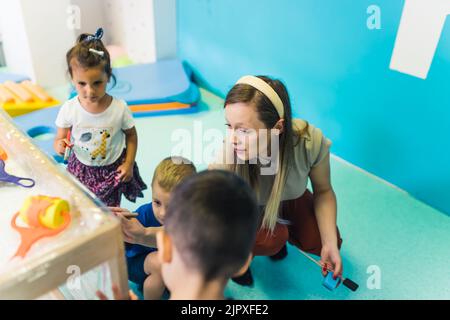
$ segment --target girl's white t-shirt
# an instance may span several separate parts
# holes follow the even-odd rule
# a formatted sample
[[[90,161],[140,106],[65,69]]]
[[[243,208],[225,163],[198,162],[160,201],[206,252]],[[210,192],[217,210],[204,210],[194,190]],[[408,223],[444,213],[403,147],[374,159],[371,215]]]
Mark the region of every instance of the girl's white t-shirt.
[[[113,98],[109,107],[101,113],[97,114],[91,113],[82,108],[77,96],[64,103],[59,112],[55,122],[57,127],[64,128],[71,128],[72,143],[74,144],[73,151],[79,161],[88,166],[105,166],[114,163],[121,155],[126,145],[126,139],[124,131],[133,128],[135,125],[132,114],[125,101]]]

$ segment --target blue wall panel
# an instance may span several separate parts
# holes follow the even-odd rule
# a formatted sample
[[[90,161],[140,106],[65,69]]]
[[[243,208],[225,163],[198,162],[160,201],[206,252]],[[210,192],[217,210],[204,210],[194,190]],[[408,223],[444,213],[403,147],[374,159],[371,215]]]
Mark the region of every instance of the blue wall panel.
[[[246,74],[262,74],[278,77],[287,84],[293,103],[294,115],[305,119],[322,129],[333,142],[332,152],[354,164],[406,190],[416,197],[445,212],[450,212],[450,17],[446,22],[428,77],[424,80],[390,70],[389,65],[404,2],[400,0],[277,0],[178,0],[177,7],[179,56],[188,62],[197,78],[206,87],[223,96],[240,76]],[[377,4],[381,10],[381,30],[369,30],[366,26],[368,5]]]

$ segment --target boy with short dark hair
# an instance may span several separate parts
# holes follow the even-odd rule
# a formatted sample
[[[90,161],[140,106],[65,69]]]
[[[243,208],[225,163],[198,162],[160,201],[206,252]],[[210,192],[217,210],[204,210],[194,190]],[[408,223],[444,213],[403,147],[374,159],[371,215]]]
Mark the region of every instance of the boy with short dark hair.
[[[187,178],[173,190],[164,221],[164,229],[157,233],[158,254],[161,267],[162,277],[171,294],[170,299],[224,299],[224,290],[229,279],[233,276],[241,273],[247,269],[252,257],[251,251],[253,247],[260,218],[257,202],[254,193],[245,181],[233,173],[219,170],[208,170]],[[117,287],[115,289],[115,298],[119,299]],[[99,298],[106,299],[103,293],[98,293]]]
[[[225,287],[229,279],[248,266],[251,260],[251,251],[253,247],[257,230],[259,213],[257,203],[254,195],[247,183],[234,174],[226,171],[213,170],[202,172],[188,178],[175,188],[166,213],[164,230],[157,234],[158,252],[162,266],[162,273],[165,284],[171,293],[171,299],[223,299]]]

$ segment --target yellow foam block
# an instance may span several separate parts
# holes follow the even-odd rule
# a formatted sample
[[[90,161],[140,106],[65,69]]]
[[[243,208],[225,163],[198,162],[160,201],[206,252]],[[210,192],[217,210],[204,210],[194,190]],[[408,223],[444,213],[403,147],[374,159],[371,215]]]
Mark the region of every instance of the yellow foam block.
[[[25,199],[24,203],[20,211],[19,216],[23,221],[31,226],[35,225],[37,222],[35,219],[37,214],[38,218],[38,221],[41,225],[51,229],[55,229],[59,227],[64,221],[63,213],[70,211],[69,203],[65,200],[58,198],[51,197],[39,195],[40,196],[31,196]],[[45,208],[45,210],[41,210],[41,208]]]
[[[44,89],[28,80],[26,80],[19,84],[11,81],[7,81],[0,85],[0,104],[10,116],[17,116],[60,104],[60,102],[46,93]]]

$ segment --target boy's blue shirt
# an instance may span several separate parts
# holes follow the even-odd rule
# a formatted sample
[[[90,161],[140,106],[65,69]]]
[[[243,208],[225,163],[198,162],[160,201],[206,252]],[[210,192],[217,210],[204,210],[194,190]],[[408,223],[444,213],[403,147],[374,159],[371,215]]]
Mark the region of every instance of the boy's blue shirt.
[[[140,206],[135,212],[139,215],[135,218],[145,227],[158,227],[162,226],[156,218],[153,211],[152,207],[152,203],[151,203]],[[158,249],[135,244],[126,244],[126,257],[130,258],[143,253],[147,254],[157,250]]]

